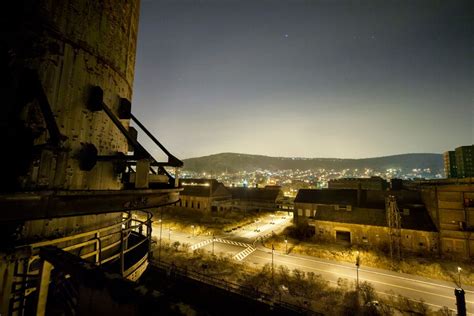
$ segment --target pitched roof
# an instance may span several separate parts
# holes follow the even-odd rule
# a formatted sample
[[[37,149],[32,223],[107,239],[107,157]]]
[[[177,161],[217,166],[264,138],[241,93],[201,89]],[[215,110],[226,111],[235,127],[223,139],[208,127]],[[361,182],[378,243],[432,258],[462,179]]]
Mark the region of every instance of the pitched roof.
[[[300,189],[295,199],[294,203],[302,203],[325,204],[338,204],[357,205],[357,190],[347,189]]]
[[[274,188],[258,188],[236,187],[228,188],[232,195],[232,198],[235,199],[248,200],[266,202],[275,202],[279,195],[280,195],[281,191]]]
[[[183,191],[179,195],[188,196],[211,197],[211,188],[210,186],[196,185],[183,185]]]
[[[183,187],[183,191],[180,194],[184,196],[190,196],[209,197],[213,196],[228,197],[230,198],[231,195],[222,183],[219,182],[215,179],[182,179],[181,183]]]

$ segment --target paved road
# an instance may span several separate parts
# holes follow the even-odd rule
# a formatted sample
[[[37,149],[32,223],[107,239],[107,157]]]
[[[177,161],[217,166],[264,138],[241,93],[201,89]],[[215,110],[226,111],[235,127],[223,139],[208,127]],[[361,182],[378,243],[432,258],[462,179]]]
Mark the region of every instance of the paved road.
[[[452,310],[456,309],[454,293],[455,284],[441,281],[435,280],[378,269],[361,267],[359,271],[359,280],[371,282],[379,294],[386,295],[396,295],[401,294],[411,299],[418,301],[422,299],[427,304],[436,309],[446,306]],[[356,270],[355,265],[319,259],[313,257],[296,255],[288,255],[274,252],[274,265],[285,265],[290,269],[299,269],[307,272],[311,271],[321,275],[330,282],[336,284],[339,278],[346,278],[350,280],[356,281]],[[271,263],[271,250],[263,248],[259,248],[245,259],[245,261],[260,265]],[[467,309],[470,315],[474,315],[474,288],[463,286],[466,293],[466,297]]]
[[[401,294],[415,301],[423,300],[427,304],[436,309],[446,306],[452,310],[456,309],[454,293],[455,282],[447,282],[398,273],[386,270],[364,267],[362,266],[359,271],[359,280],[372,283],[379,294],[395,296]],[[264,218],[258,223],[249,225],[231,233],[215,237],[214,248],[215,253],[236,255],[240,253],[239,259],[260,266],[271,262],[271,250],[260,246],[255,246],[246,250],[246,247],[251,245],[257,237],[268,235],[273,231],[277,232],[282,230],[292,222],[290,217],[283,218],[281,216],[273,218],[268,217]],[[311,271],[321,275],[331,283],[336,284],[339,278],[345,278],[356,281],[356,269],[353,264],[331,261],[308,256],[292,254],[288,255],[274,251],[274,265],[286,265],[290,270],[299,269],[307,272]],[[177,241],[197,246],[211,252],[212,248],[212,236],[195,236],[172,231],[169,235],[169,230],[163,226],[162,240],[167,240],[170,236],[172,241]],[[463,286],[466,293],[466,304],[469,315],[474,315],[474,287]],[[159,238],[160,226],[154,225],[153,235]],[[233,245],[229,242],[239,243]],[[259,231],[255,231],[258,226]]]

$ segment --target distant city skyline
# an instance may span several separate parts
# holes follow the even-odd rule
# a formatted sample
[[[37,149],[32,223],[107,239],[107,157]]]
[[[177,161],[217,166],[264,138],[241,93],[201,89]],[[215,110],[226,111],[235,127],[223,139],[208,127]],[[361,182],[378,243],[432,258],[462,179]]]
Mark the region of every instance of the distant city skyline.
[[[173,153],[181,159],[226,152],[232,152],[287,157],[308,157],[360,158],[409,153],[441,153],[455,147],[474,143],[474,65],[473,4],[469,2],[384,1],[361,1],[356,6],[353,1],[214,1],[165,0],[161,1],[142,1],[132,110]]]

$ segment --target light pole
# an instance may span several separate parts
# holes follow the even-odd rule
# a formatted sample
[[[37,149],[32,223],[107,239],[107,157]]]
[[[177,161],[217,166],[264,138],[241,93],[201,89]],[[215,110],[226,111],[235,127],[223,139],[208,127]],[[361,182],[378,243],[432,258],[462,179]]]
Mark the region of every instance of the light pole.
[[[161,257],[161,248],[162,232],[162,220],[160,217],[159,221],[160,225],[160,231],[159,246],[158,260],[160,263]]]
[[[457,268],[458,272],[458,276],[459,288],[462,288],[461,279],[461,272],[462,268],[458,266]]]
[[[191,225],[192,229],[192,237],[194,237],[194,230],[195,226],[193,225]]]
[[[285,239],[285,253],[288,254],[288,241],[289,240]]]
[[[356,287],[358,291],[359,288],[359,274],[360,260],[359,251],[356,251],[356,264],[355,262],[356,268],[357,277],[356,282]]]
[[[213,233],[212,238],[212,255],[214,255],[214,245],[215,237]]]
[[[274,294],[274,245],[272,242],[272,294]]]

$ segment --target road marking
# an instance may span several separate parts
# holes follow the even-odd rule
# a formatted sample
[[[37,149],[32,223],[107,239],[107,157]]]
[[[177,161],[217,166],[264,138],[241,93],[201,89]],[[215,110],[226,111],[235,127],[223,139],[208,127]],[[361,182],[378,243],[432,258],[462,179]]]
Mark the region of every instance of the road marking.
[[[246,243],[230,240],[219,238],[215,239],[208,239],[193,245],[189,248],[192,250],[195,250],[199,248],[203,247],[213,242],[213,241],[216,242],[221,243],[228,244],[241,247],[246,248],[250,247],[251,245]]]
[[[240,261],[241,261],[256,250],[255,248],[249,245],[248,247],[233,257],[237,260]]]
[[[444,306],[438,305],[430,303],[427,303],[427,302],[409,298],[405,298],[408,300],[413,302],[422,303],[438,308],[442,308],[446,306]],[[400,296],[397,294],[390,293],[379,291],[375,291],[376,293],[388,296],[396,297]],[[339,283],[336,281],[328,280],[329,283],[333,283],[337,285]],[[456,310],[447,306],[449,310],[456,312]],[[474,314],[470,313],[466,313],[469,315],[474,315]]]
[[[246,243],[234,241],[233,240],[221,239],[217,239],[214,241],[219,242],[229,244],[242,247],[247,248],[252,245]]]
[[[421,280],[413,279],[405,277],[374,271],[363,269],[359,269],[359,271],[363,271],[363,272],[381,275],[389,277],[396,278],[412,282],[416,282],[425,284],[433,286],[441,287],[449,289],[452,289],[453,287]],[[356,268],[355,267],[351,267],[344,265],[339,265],[339,264],[322,261],[300,257],[288,255],[286,256],[294,258],[312,262],[315,262],[327,265],[332,266],[343,268],[351,270],[355,270]],[[466,293],[469,293],[474,294],[474,291],[464,289]]]
[[[200,248],[212,242],[212,239],[208,239],[193,245],[190,248],[191,250],[195,250]]]
[[[455,300],[455,298],[448,296],[443,295],[416,289],[406,287],[398,285],[383,282],[375,280],[370,280],[366,278],[363,278],[366,280],[374,283],[378,283],[389,286],[403,289],[411,291],[422,292],[420,293],[428,294],[441,297],[447,299],[451,300]],[[318,271],[340,275],[352,278],[352,276],[348,276],[348,275],[337,272],[320,269],[295,263],[290,262],[286,261],[286,262],[280,259],[279,261],[288,264],[292,265],[306,268]],[[270,261],[272,260],[268,258],[255,255],[254,257]],[[466,303],[472,304],[474,302],[466,300]]]

